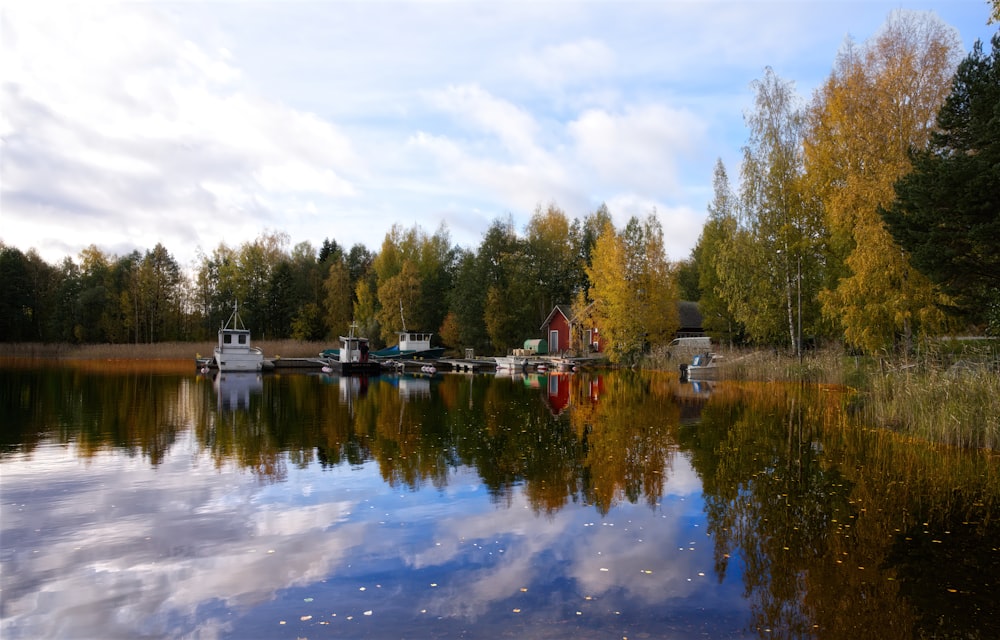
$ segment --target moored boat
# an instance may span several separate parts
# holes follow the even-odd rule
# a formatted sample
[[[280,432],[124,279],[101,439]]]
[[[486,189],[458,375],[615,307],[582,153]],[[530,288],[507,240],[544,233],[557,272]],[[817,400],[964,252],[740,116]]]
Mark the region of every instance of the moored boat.
[[[515,355],[509,355],[505,356],[494,356],[498,370],[503,370],[522,371],[527,367],[528,361],[527,357]]]
[[[396,345],[372,352],[371,356],[376,359],[391,360],[432,359],[440,358],[444,353],[445,347],[431,347],[432,333],[404,331],[397,332],[398,340]]]
[[[382,366],[380,362],[370,358],[369,338],[354,335],[357,324],[351,323],[348,336],[340,336],[340,349],[335,351],[329,349],[320,353],[320,357],[324,359],[327,364],[325,368],[345,374],[358,373],[380,373]]]
[[[237,302],[229,319],[218,332],[218,343],[214,350],[214,366],[222,372],[248,372],[261,371],[264,365],[264,356],[262,350],[251,345],[251,333],[244,325],[239,315]]]
[[[682,379],[710,379],[718,376],[721,367],[720,367],[722,356],[713,352],[704,352],[694,356],[690,364],[684,364],[680,365],[680,371]]]

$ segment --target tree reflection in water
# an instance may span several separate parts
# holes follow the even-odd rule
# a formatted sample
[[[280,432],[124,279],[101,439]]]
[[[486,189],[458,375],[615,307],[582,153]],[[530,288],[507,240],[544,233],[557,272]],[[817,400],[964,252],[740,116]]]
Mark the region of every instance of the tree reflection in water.
[[[270,374],[233,401],[221,402],[221,388],[212,379],[180,372],[118,370],[107,365],[98,372],[72,369],[5,369],[0,376],[0,395],[6,411],[0,456],[29,453],[44,440],[73,443],[82,458],[113,448],[158,464],[186,429],[219,468],[236,466],[267,482],[282,482],[291,467],[376,465],[383,481],[392,487],[445,489],[451,472],[460,467],[474,469],[499,509],[521,491],[537,514],[553,514],[571,503],[590,505],[602,516],[622,502],[659,505],[676,456],[685,455],[700,478],[718,581],[739,570],[752,611],[752,627],[761,637],[824,638],[1000,637],[1000,622],[994,615],[1000,571],[1000,463],[995,455],[933,447],[865,426],[846,410],[842,389],[719,382],[708,387],[679,382],[673,374],[614,372],[535,377],[451,376],[393,376],[356,379],[300,374]]]

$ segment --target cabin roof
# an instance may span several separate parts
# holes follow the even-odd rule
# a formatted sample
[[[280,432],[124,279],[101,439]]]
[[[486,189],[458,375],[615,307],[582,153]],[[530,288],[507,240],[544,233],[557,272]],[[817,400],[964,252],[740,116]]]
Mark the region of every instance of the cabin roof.
[[[679,301],[678,306],[680,326],[681,330],[701,330],[703,321],[703,317],[698,306],[698,302],[686,301]]]
[[[560,304],[556,304],[548,315],[540,327],[540,330],[544,330],[551,322],[557,313],[563,315],[567,322],[571,322],[573,318],[572,309],[571,305]]]

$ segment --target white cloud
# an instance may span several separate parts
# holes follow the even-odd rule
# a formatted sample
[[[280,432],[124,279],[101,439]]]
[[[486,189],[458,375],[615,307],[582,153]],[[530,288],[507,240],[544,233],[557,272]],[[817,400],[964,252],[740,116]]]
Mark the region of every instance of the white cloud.
[[[599,110],[587,110],[568,126],[576,146],[580,161],[593,168],[605,183],[649,193],[668,193],[676,191],[679,181],[678,170],[679,158],[696,150],[707,126],[701,119],[689,112],[661,105],[647,105],[627,108],[621,115]]]
[[[294,243],[334,236],[342,244],[363,243],[374,249],[393,222],[436,228],[442,220],[457,221],[455,241],[475,246],[490,220],[509,214],[525,219],[536,205],[554,202],[574,217],[584,216],[602,202],[640,200],[677,213],[664,233],[693,241],[709,198],[714,159],[735,157],[746,136],[741,114],[751,101],[749,85],[768,65],[806,91],[827,75],[843,37],[868,38],[899,3],[807,3],[662,2],[422,3],[284,3],[6,2],[2,11],[0,115],[2,198],[0,237],[6,244],[37,250],[54,263],[92,243],[116,251],[150,248],[159,241],[184,262],[197,248],[248,241],[268,227],[286,231]],[[991,35],[980,4],[934,1],[931,8],[961,28],[965,43]]]
[[[531,158],[539,155],[542,151],[536,146],[535,138],[538,132],[538,126],[532,116],[512,103],[497,98],[475,85],[447,87],[447,89],[429,94],[428,101],[433,106],[448,114],[457,121],[466,123],[471,129],[471,133],[495,136],[507,153],[513,158]]]
[[[203,47],[172,31],[170,21],[145,5],[82,6],[65,9],[75,13],[69,20],[57,13],[12,12],[4,16],[7,61],[0,105],[4,113],[3,176],[5,230],[31,234],[31,246],[62,251],[66,228],[51,224],[57,220],[86,232],[85,244],[150,249],[159,241],[173,248],[247,240],[257,235],[267,220],[284,214],[281,197],[307,200],[312,195],[337,199],[358,195],[352,179],[366,172],[348,137],[330,122],[242,90],[228,50]]]
[[[522,74],[540,87],[550,89],[606,76],[615,69],[615,53],[602,41],[590,37],[561,44],[545,46],[541,50],[520,56],[517,67]]]

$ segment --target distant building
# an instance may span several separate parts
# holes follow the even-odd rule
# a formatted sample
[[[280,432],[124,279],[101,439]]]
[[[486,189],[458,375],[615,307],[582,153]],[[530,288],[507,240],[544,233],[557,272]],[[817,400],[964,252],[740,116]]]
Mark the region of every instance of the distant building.
[[[687,337],[698,337],[705,336],[703,325],[703,317],[696,302],[686,301],[679,301],[678,306],[680,325],[678,330],[674,337],[676,338]]]
[[[603,352],[603,344],[599,329],[587,312],[581,317],[574,316],[571,305],[555,305],[539,329],[547,338],[549,354],[558,354],[573,350],[581,354]],[[704,336],[703,319],[696,302],[680,301],[678,306],[680,325],[674,337],[691,337]],[[590,312],[591,304],[586,311]]]
[[[549,353],[558,354],[573,350],[581,354],[602,352],[602,344],[599,329],[588,314],[583,317],[575,317],[570,305],[556,305],[541,325],[540,330],[547,336]]]

